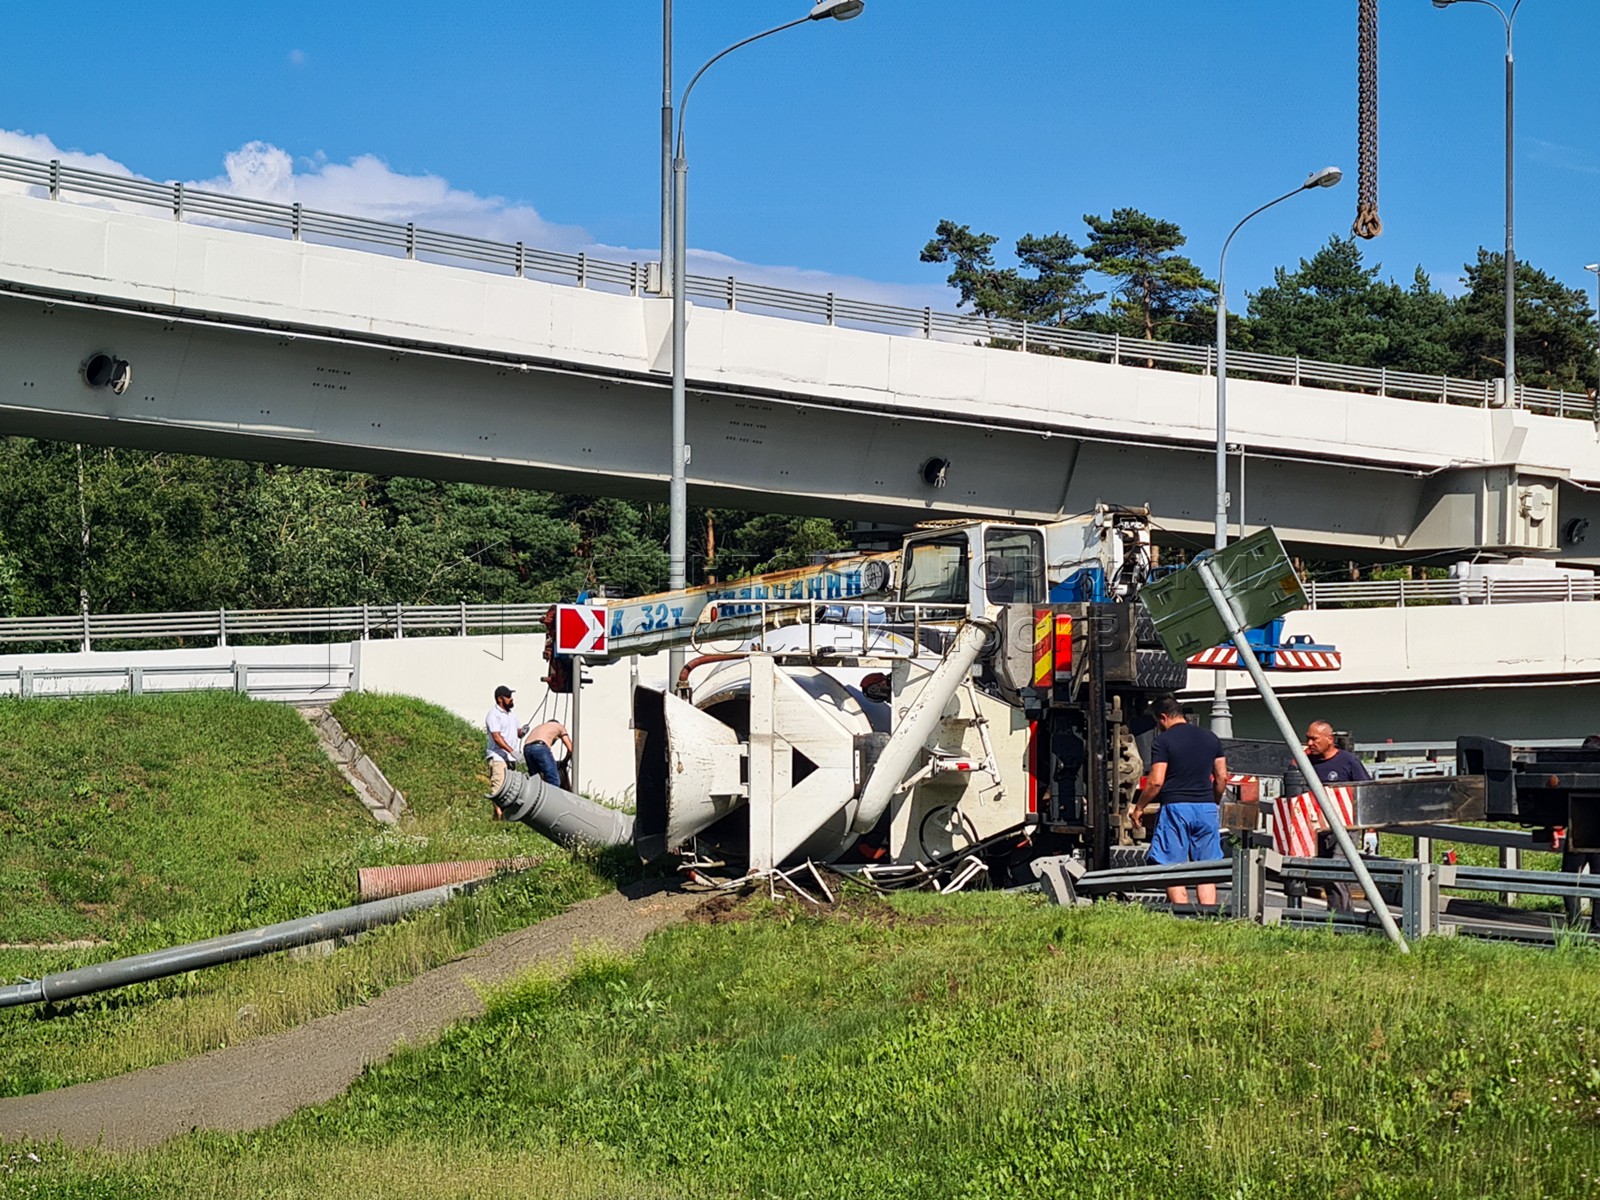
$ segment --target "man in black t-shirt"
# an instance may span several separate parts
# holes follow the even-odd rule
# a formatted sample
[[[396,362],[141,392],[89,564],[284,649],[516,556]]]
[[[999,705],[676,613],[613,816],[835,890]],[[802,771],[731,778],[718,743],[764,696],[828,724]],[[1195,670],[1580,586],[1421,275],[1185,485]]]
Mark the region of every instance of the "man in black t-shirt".
[[[1213,733],[1188,723],[1177,700],[1169,697],[1156,702],[1150,710],[1160,730],[1153,744],[1146,782],[1131,815],[1137,824],[1146,806],[1160,796],[1161,809],[1148,860],[1155,865],[1221,859],[1219,804],[1227,785],[1228,771],[1221,743]],[[1216,886],[1210,883],[1197,886],[1198,901],[1203,905],[1216,905]],[[1168,887],[1168,900],[1176,905],[1188,903],[1187,887]]]

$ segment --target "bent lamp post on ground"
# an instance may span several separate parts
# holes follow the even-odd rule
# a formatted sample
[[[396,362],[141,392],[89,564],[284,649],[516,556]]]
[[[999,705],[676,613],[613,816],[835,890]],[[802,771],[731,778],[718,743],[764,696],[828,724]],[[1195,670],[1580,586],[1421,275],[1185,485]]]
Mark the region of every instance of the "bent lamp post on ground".
[[[672,456],[669,501],[669,589],[680,590],[686,586],[687,567],[686,530],[687,515],[686,476],[689,448],[686,438],[685,357],[686,302],[685,291],[686,221],[686,164],[684,131],[687,104],[694,86],[709,67],[738,48],[791,28],[822,19],[848,20],[862,13],[865,0],[818,0],[807,15],[748,37],[724,49],[699,68],[688,84],[678,105],[676,147],[673,162],[673,202],[671,270]],[[669,680],[675,680],[683,665],[684,650],[669,651]]]
[[[1504,176],[1505,187],[1504,316],[1504,392],[1498,403],[1515,407],[1515,344],[1514,335],[1515,293],[1514,212],[1514,78],[1513,25],[1522,0],[1514,0],[1509,13],[1491,0],[1433,0],[1434,7],[1442,10],[1460,2],[1477,3],[1492,8],[1501,18],[1505,31],[1506,42],[1505,61],[1505,153]]]
[[[1247,222],[1264,211],[1304,191],[1335,186],[1342,178],[1342,170],[1329,166],[1314,172],[1298,187],[1255,209],[1238,222],[1226,238],[1219,258],[1216,342],[1216,416],[1214,549],[1221,550],[1228,545],[1227,430],[1226,407],[1227,369],[1227,306],[1225,282],[1226,257],[1233,238]],[[1226,672],[1216,671],[1211,719],[1212,730],[1220,737],[1232,737],[1231,709],[1227,695]]]

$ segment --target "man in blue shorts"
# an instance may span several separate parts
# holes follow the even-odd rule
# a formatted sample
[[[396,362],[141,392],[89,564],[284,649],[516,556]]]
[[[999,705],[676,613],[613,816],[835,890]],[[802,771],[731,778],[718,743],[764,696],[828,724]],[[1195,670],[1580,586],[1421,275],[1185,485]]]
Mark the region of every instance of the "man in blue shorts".
[[[1212,733],[1188,722],[1177,700],[1169,697],[1156,701],[1150,710],[1160,730],[1154,741],[1144,787],[1132,813],[1137,824],[1146,806],[1159,797],[1162,806],[1147,860],[1153,864],[1172,864],[1193,861],[1209,861],[1221,859],[1219,804],[1227,786],[1228,770],[1220,740]],[[1196,889],[1200,905],[1212,906],[1218,901],[1214,884],[1200,884]],[[1188,904],[1188,890],[1184,886],[1168,887],[1168,900],[1174,904]]]

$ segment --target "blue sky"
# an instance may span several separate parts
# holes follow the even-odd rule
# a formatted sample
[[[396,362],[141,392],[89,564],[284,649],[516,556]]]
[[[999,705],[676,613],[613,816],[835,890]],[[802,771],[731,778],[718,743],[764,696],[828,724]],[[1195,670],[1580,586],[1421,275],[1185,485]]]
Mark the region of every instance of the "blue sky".
[[[1059,229],[1082,240],[1082,215],[1130,205],[1180,224],[1208,275],[1228,229],[1244,214],[1330,162],[1348,173],[1340,188],[1301,195],[1253,222],[1230,251],[1230,296],[1255,288],[1350,225],[1355,204],[1356,0],[1030,0],[871,0],[857,21],[810,23],[741,50],[715,66],[696,89],[688,129],[693,267],[879,298],[954,306],[939,269],[916,258],[939,218],[950,217],[1003,238]],[[188,181],[621,257],[652,257],[659,232],[660,0],[583,3],[215,3],[88,3],[8,6],[0,151],[42,156],[75,150],[145,177]],[[1403,281],[1419,263],[1448,290],[1479,245],[1503,244],[1503,27],[1492,9],[1470,2],[1439,12],[1426,0],[1381,0],[1380,209],[1387,229],[1366,253]],[[1593,0],[1526,0],[1516,22],[1518,256],[1594,293],[1583,264],[1600,260],[1600,4]],[[678,83],[728,43],[804,12],[809,0],[676,0]]]

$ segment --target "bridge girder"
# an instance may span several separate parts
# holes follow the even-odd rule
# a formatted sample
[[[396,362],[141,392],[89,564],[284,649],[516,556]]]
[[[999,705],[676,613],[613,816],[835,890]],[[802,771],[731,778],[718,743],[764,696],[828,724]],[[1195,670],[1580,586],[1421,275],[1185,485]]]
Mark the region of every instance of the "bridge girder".
[[[0,301],[0,430],[13,434],[237,458],[575,492],[664,499],[669,445],[669,398],[663,374],[586,371],[533,360],[473,355],[444,347],[400,346],[335,331],[236,324],[106,302],[7,294]],[[949,412],[932,417],[769,392],[697,388],[691,380],[689,422],[691,499],[701,504],[888,521],[989,515],[1044,520],[1090,510],[1096,502],[1148,503],[1162,529],[1173,538],[1208,540],[1213,506],[1213,452],[1192,442],[1109,438],[1095,432],[1006,425]],[[1249,529],[1271,522],[1291,546],[1381,556],[1414,555],[1486,542],[1470,535],[1486,521],[1484,467],[1426,476],[1377,464],[1252,456],[1232,485]],[[132,382],[123,395],[85,383],[82,367],[97,352],[128,362]],[[1565,518],[1600,519],[1600,507],[1589,493],[1561,491]]]

